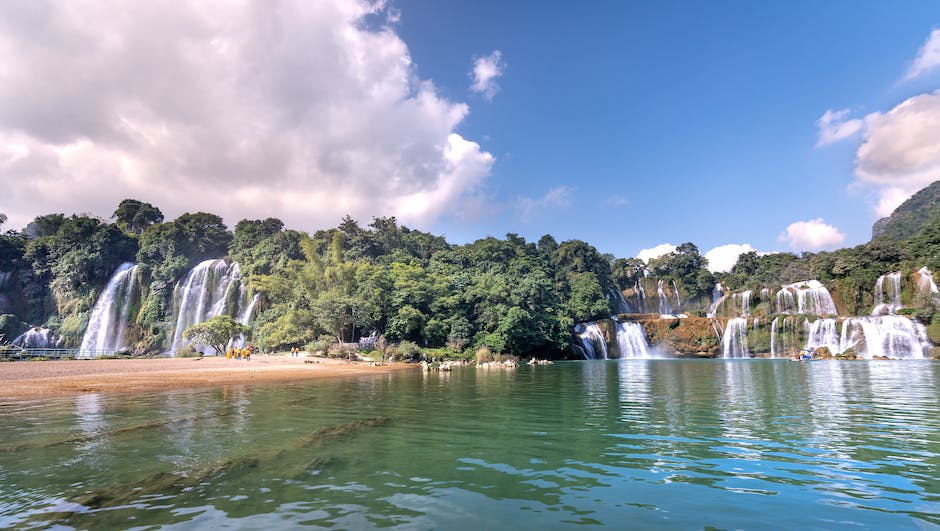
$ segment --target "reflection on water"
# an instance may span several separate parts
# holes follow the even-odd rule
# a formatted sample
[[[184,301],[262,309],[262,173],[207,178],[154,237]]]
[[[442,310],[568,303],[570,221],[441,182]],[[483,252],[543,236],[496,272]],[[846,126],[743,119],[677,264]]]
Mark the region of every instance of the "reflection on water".
[[[87,394],[64,400],[0,404],[0,527],[120,528],[158,526],[263,528],[313,526],[348,528],[392,527],[462,529],[596,525],[660,528],[921,528],[940,525],[940,399],[935,385],[940,364],[930,362],[798,363],[771,361],[630,360],[566,363],[506,370],[457,369],[450,373],[407,372],[328,382],[178,391],[128,396]]]

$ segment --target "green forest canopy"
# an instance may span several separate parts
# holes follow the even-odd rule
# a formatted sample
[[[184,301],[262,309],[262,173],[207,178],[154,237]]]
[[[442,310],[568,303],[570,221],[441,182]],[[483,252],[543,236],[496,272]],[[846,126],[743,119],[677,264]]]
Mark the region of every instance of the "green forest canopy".
[[[261,295],[261,309],[252,325],[253,339],[266,348],[302,346],[326,335],[347,342],[376,329],[392,342],[409,340],[422,345],[456,349],[485,346],[495,352],[519,355],[566,350],[574,323],[610,316],[617,311],[613,290],[627,290],[646,275],[676,283],[686,309],[704,309],[717,280],[731,290],[753,289],[815,278],[833,287],[845,306],[857,310],[870,304],[870,289],[878,275],[894,270],[940,269],[940,201],[931,202],[932,193],[940,196],[938,182],[912,200],[933,210],[903,217],[903,230],[894,225],[870,243],[830,252],[810,253],[742,254],[730,273],[714,274],[707,270],[707,262],[693,243],[684,243],[673,252],[649,262],[601,254],[587,242],[572,240],[559,243],[549,234],[532,243],[513,233],[501,239],[489,237],[464,245],[450,244],[442,237],[400,226],[394,217],[376,218],[365,228],[347,215],[336,228],[307,233],[285,228],[280,219],[240,220],[232,231],[213,213],[188,213],[168,222],[155,206],[129,199],[121,202],[111,222],[88,216],[53,214],[38,217],[23,230],[0,234],[0,271],[17,271],[18,302],[5,309],[6,322],[39,323],[54,327],[71,345],[80,341],[98,293],[122,261],[141,263],[142,302],[136,321],[141,336],[140,350],[163,350],[172,322],[172,296],[175,283],[201,260],[226,256],[238,262],[252,292]]]

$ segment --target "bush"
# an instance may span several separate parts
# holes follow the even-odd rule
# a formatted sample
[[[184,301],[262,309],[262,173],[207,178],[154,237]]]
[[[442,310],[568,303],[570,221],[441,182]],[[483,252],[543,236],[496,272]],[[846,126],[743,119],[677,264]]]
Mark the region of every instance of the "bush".
[[[481,364],[487,362],[495,361],[494,355],[492,353],[487,347],[481,347],[476,351],[475,355],[476,363]]]
[[[393,358],[415,360],[421,358],[421,350],[419,346],[413,342],[404,340],[390,348]]]

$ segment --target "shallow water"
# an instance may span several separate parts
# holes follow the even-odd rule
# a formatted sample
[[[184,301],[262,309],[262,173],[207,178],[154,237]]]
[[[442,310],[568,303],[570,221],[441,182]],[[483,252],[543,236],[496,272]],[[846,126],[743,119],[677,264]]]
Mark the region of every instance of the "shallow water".
[[[295,527],[445,529],[516,528],[566,528],[596,525],[649,529],[753,528],[806,529],[940,529],[940,364],[933,362],[829,362],[625,360],[563,363],[511,371],[462,369],[447,373],[404,372],[345,380],[163,392],[141,395],[92,395],[0,405],[0,528],[216,528],[263,529]]]

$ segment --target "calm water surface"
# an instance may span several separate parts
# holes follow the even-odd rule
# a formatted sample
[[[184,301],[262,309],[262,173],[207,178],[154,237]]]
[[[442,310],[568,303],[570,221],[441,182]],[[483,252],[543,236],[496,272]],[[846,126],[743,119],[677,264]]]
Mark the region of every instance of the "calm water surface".
[[[748,529],[940,529],[940,364],[933,362],[827,362],[627,360],[565,363],[507,371],[467,369],[446,373],[408,372],[338,381],[165,392],[142,395],[84,395],[45,401],[0,403],[0,528],[268,529],[297,527],[442,529],[567,528],[590,526],[653,529],[743,528]]]

